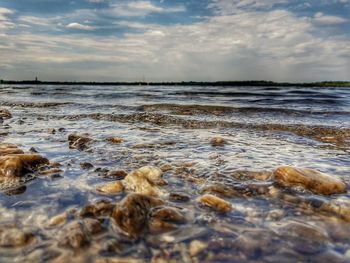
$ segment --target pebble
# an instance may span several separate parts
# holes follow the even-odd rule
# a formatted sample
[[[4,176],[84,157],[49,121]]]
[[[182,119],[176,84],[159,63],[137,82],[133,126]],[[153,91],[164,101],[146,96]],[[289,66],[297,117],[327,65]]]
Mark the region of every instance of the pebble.
[[[209,207],[219,212],[223,212],[224,213],[232,211],[232,205],[228,202],[214,195],[210,194],[205,194],[197,199],[197,201],[204,205]]]
[[[331,176],[312,169],[292,167],[288,166],[282,166],[273,171],[273,178],[274,182],[281,186],[286,187],[302,187],[316,194],[320,194],[327,195],[345,193],[347,192],[347,187],[345,183],[339,178],[335,176]]]

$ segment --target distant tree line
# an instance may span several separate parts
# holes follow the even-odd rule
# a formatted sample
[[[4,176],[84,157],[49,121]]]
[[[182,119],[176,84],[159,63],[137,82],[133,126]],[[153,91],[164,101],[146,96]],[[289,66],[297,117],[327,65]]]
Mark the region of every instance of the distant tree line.
[[[0,80],[0,84],[6,84],[41,85],[97,85],[102,86],[113,85],[117,86],[120,85],[139,85],[146,86],[144,85],[173,86],[237,86],[255,86],[278,87],[282,86],[287,87],[297,86],[302,87],[350,87],[350,81],[327,81],[321,82],[299,83],[278,82],[268,81],[223,81],[209,82],[193,81],[171,82],[85,82],[77,81],[79,82],[53,81],[25,80],[20,81],[6,80]]]

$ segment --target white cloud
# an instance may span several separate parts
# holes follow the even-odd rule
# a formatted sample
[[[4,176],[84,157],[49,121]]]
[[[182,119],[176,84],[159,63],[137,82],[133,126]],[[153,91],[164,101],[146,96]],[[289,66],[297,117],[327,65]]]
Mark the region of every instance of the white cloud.
[[[0,30],[2,29],[4,30],[14,28],[16,26],[8,17],[9,15],[14,14],[14,11],[6,8],[0,7]]]
[[[287,3],[289,1],[285,0],[212,0],[208,7],[214,9],[219,14],[224,15],[236,13],[243,10],[255,10],[259,8],[270,8],[277,4]]]
[[[120,2],[116,4],[112,5],[112,9],[111,13],[112,13],[117,16],[144,16],[148,15],[152,13],[167,13],[182,12],[186,10],[185,7],[180,5],[175,7],[171,7],[165,8],[158,6],[155,5],[149,1],[135,1],[131,2]]]
[[[92,26],[80,24],[81,23],[71,23],[67,25],[66,24],[66,28],[71,29],[75,29],[88,31],[95,30],[96,28]]]
[[[319,25],[336,25],[343,24],[348,22],[348,20],[344,18],[336,16],[324,15],[323,13],[319,12],[317,13],[316,13],[313,19],[313,23],[314,22]]]
[[[17,19],[21,22],[28,24],[34,25],[45,26],[49,25],[49,19],[42,18],[33,16],[22,16]]]

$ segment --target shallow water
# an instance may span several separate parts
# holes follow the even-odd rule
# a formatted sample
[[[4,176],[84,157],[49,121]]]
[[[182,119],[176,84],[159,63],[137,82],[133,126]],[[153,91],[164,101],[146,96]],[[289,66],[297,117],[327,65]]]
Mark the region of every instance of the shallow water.
[[[0,192],[0,225],[13,224],[32,233],[37,240],[24,247],[17,248],[0,247],[0,262],[67,262],[67,258],[76,257],[75,261],[90,262],[113,262],[106,259],[117,259],[163,262],[172,260],[183,262],[232,262],[319,261],[346,262],[350,260],[350,222],[338,214],[321,211],[314,204],[317,198],[323,202],[339,200],[349,205],[350,197],[349,193],[329,196],[318,196],[302,189],[282,189],[282,194],[277,197],[267,193],[275,185],[269,180],[263,182],[250,178],[237,176],[237,171],[272,171],[281,164],[312,168],[325,173],[340,176],[349,186],[350,180],[350,88],[251,87],[115,86],[14,86],[2,85],[0,89],[0,107],[11,111],[13,117],[0,124],[0,142],[16,144],[27,153],[32,147],[52,162],[62,163],[61,170],[56,176],[40,176],[26,183],[20,194],[10,196],[7,191]],[[169,183],[162,187],[168,192],[180,192],[190,197],[190,201],[180,203],[167,200],[168,204],[182,208],[189,219],[175,230],[160,234],[145,233],[139,240],[129,240],[121,236],[110,217],[98,218],[103,222],[104,232],[91,238],[89,245],[81,251],[60,246],[58,238],[65,226],[47,227],[49,219],[68,210],[73,211],[68,221],[74,221],[82,207],[100,200],[119,201],[127,194],[103,195],[96,190],[97,185],[114,180],[101,174],[100,168],[130,172],[145,165],[161,167],[169,166],[163,177]],[[207,188],[214,185],[223,191],[217,194],[233,205],[233,211],[225,214],[215,212],[195,201]],[[75,132],[79,134],[86,133],[94,140],[89,151],[83,151],[68,148],[68,135]],[[193,256],[189,251],[194,239],[206,244],[206,249]],[[218,147],[210,144],[210,139],[217,136],[223,137],[227,143]],[[108,141],[108,137],[119,137],[125,140],[120,144],[113,144]],[[79,165],[84,162],[90,162],[95,168],[85,170]],[[118,243],[117,248],[107,250],[106,245],[112,242]],[[296,225],[298,230],[287,230],[290,224]],[[306,238],[299,238],[298,231],[305,233]],[[317,230],[323,237],[312,234]],[[303,230],[305,226],[310,230],[311,234]],[[56,129],[54,135],[49,129]],[[233,195],[232,188],[237,190]]]

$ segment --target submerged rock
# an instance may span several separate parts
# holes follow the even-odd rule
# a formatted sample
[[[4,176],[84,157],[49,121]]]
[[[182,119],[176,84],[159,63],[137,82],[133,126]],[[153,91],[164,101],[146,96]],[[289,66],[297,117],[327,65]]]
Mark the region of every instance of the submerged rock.
[[[287,222],[278,226],[278,233],[283,239],[286,242],[296,251],[303,254],[312,254],[317,253],[323,251],[326,246],[329,239],[327,233],[321,229],[317,227],[307,224],[295,221],[290,221],[292,222]]]
[[[22,230],[14,226],[0,226],[0,247],[16,248],[25,246],[29,244],[35,240],[35,238],[33,234],[29,232],[25,231]]]
[[[232,204],[214,195],[209,194],[205,194],[197,199],[200,203],[213,209],[219,212],[228,212],[232,211]]]
[[[273,181],[280,185],[284,187],[302,187],[316,194],[322,194],[327,195],[343,193],[347,193],[347,187],[345,183],[339,178],[335,176],[331,176],[311,169],[303,168],[299,168],[287,166],[281,166],[274,171],[273,176]]]
[[[126,190],[141,194],[153,196],[160,196],[165,193],[157,186],[164,184],[164,180],[161,177],[163,172],[159,168],[151,166],[145,166],[138,169],[128,174],[122,182],[126,189]]]
[[[130,194],[120,201],[116,206],[112,214],[112,217],[121,230],[123,230],[126,234],[135,239],[139,237],[143,232],[147,228],[150,209],[164,204],[164,202],[160,199],[140,194]]]
[[[69,144],[69,148],[72,149],[76,149],[81,151],[86,150],[89,148],[92,141],[93,140],[86,135],[84,135],[70,134],[68,137]]]
[[[99,233],[103,231],[103,227],[99,221],[94,219],[83,219],[85,220],[75,221],[69,224],[63,228],[61,233],[59,237],[59,245],[62,246],[69,247],[74,249],[78,249],[88,245],[91,241],[91,236]]]

